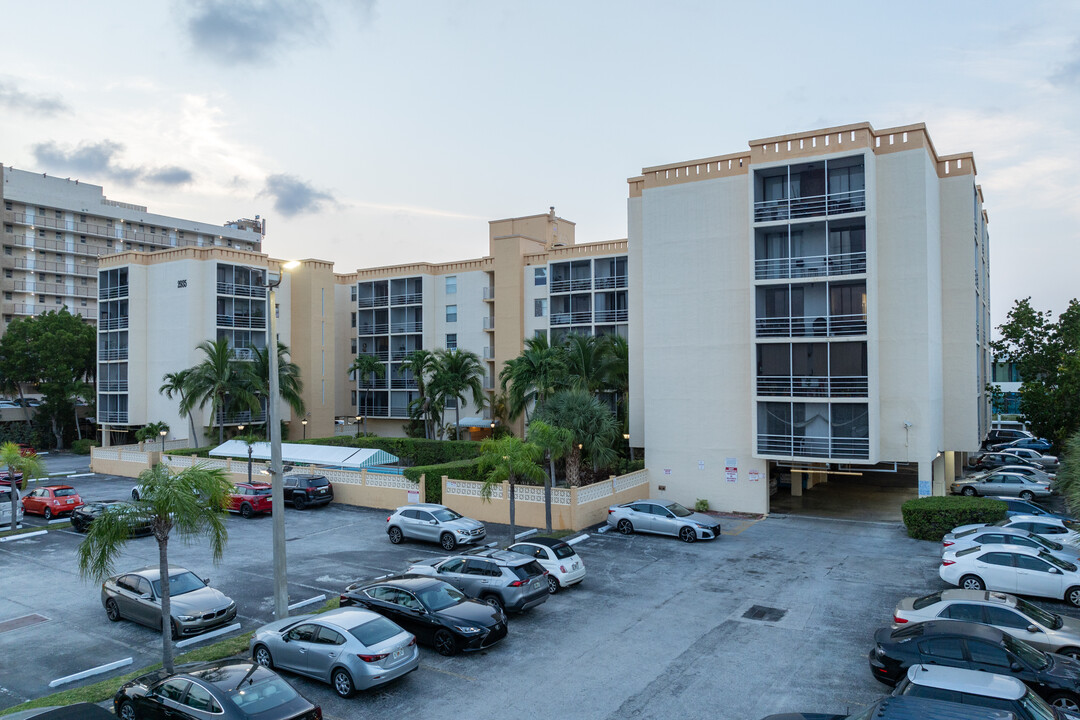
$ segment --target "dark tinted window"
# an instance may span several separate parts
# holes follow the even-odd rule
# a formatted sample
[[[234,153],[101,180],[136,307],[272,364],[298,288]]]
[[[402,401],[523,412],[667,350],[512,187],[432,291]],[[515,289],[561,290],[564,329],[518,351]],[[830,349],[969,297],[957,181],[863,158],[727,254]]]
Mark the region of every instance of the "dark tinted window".
[[[562,543],[552,548],[555,554],[556,558],[561,559],[567,558],[575,554],[575,552],[570,544]]]
[[[987,643],[969,639],[967,642],[968,651],[972,662],[1004,668],[1008,668],[1010,664],[1006,652],[1001,648]]]
[[[502,574],[498,572],[498,568],[491,563],[480,559],[468,559],[465,564],[464,573],[469,575],[486,576],[497,576]]]
[[[421,521],[430,523],[436,519],[429,513],[421,511],[413,511],[416,519]]]
[[[287,637],[292,641],[315,642],[316,634],[319,626],[309,623],[297,626],[287,633]]]
[[[388,619],[380,617],[355,627],[349,629],[350,634],[366,646],[370,647],[386,640],[402,632],[400,627]]]
[[[941,600],[941,592],[939,591],[916,599],[913,604],[913,609],[920,610],[938,602]]]
[[[1009,567],[1013,565],[1013,557],[1011,553],[995,552],[987,553],[979,557],[980,561],[990,564]]]
[[[303,484],[307,487],[324,487],[330,484],[327,478],[320,476],[310,478],[306,478]]]
[[[964,660],[963,644],[961,640],[953,638],[934,638],[919,643],[920,651],[927,660],[938,658],[958,660]]]
[[[401,511],[400,515],[407,519],[419,519],[419,515],[417,511],[408,509]]]
[[[321,626],[318,631],[316,638],[319,643],[330,645],[340,645],[345,643],[345,638],[339,633],[325,626]]]
[[[956,552],[956,557],[961,557],[977,552],[981,551],[981,546],[976,546],[962,550]]]
[[[273,489],[269,488],[260,488],[262,487],[249,490],[249,493],[258,496],[266,496],[271,495]]]
[[[230,701],[240,708],[244,715],[250,716],[259,714],[293,701],[299,695],[290,685],[280,678],[275,676],[264,681],[253,685],[243,685],[243,689],[232,693],[229,697]]]
[[[155,689],[155,694],[167,699],[179,702],[190,682],[181,678],[172,678],[164,682]]]
[[[1050,572],[1050,566],[1038,558],[1024,555],[1016,555],[1015,561],[1016,566],[1021,569],[1046,573]]]
[[[519,579],[523,580],[544,574],[544,570],[540,564],[535,561],[530,562],[511,568],[515,576]]]
[[[934,699],[956,702],[962,702],[962,694],[954,691],[919,685],[910,682],[903,690],[901,694]]]
[[[117,584],[121,589],[127,590],[133,592],[137,592],[138,580],[137,576],[131,575],[127,575],[118,579]]]
[[[77,494],[76,490],[72,488],[67,488],[65,489],[59,489],[54,492],[55,497],[64,497],[73,496]]]
[[[220,708],[207,689],[196,683],[192,683],[183,704],[198,711],[215,713],[220,711]]]
[[[996,626],[1023,629],[1029,626],[1031,622],[1015,611],[1000,607],[986,607],[987,623]]]
[[[983,607],[978,605],[958,603],[950,606],[938,616],[951,619],[964,621],[981,623],[984,622],[983,615]]]
[[[439,566],[438,571],[440,573],[460,573],[464,572],[465,561],[463,559],[457,558],[445,562]]]

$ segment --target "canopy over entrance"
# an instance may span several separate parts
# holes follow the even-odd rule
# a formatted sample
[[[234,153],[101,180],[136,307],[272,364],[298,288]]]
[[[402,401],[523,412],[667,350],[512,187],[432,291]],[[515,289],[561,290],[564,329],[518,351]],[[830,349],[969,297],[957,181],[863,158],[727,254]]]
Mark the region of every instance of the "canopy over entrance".
[[[382,450],[362,448],[291,443],[282,443],[282,459],[284,463],[312,465],[356,470],[397,463],[399,458]],[[210,451],[209,455],[215,457],[248,458],[248,445],[241,440],[230,440]],[[258,442],[251,445],[251,457],[255,460],[270,461],[270,442]]]

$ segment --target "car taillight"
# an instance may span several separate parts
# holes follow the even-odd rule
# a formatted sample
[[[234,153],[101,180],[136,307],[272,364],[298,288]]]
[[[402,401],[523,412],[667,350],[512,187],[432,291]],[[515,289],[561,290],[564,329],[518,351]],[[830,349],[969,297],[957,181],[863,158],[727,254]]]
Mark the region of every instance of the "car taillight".
[[[314,720],[323,720],[323,714],[322,716],[321,706],[316,706],[313,712],[313,716]]]
[[[610,508],[608,510],[608,514],[612,514],[615,512],[614,509]]]
[[[351,604],[351,600],[346,594],[340,594],[339,597],[339,605]]]
[[[565,567],[566,566],[560,565],[560,570],[562,573],[566,573],[567,571]]]
[[[390,522],[392,515],[390,516],[388,516],[386,520],[388,522]]]
[[[408,645],[409,646],[415,646],[416,644],[416,640],[415,636],[413,637],[412,637]]]
[[[954,545],[954,542],[952,541],[943,541],[943,545],[944,547],[948,547]]]
[[[942,566],[948,566],[956,563],[954,560],[942,560]]]
[[[356,655],[363,661],[368,663],[377,662],[387,657],[388,653],[386,653],[373,655],[361,654]]]
[[[897,624],[903,624],[908,622],[908,620],[899,616],[894,614],[893,621]]]
[[[520,580],[515,580],[508,585],[511,587],[520,587],[526,584],[527,582],[528,581]]]

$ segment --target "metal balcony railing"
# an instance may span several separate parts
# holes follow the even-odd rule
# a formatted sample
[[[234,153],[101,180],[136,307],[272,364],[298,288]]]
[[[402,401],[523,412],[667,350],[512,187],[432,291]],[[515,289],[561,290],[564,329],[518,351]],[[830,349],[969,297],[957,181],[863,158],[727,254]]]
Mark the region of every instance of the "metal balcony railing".
[[[125,316],[108,318],[104,317],[99,319],[98,328],[101,330],[111,330],[128,328],[129,318]]]
[[[97,384],[98,391],[103,392],[128,392],[128,381],[99,381]]]
[[[495,330],[495,317],[483,317],[483,330]]]
[[[551,313],[551,325],[567,325],[592,324],[592,311],[578,311],[580,312],[560,313]]]
[[[377,335],[386,335],[389,331],[389,323],[379,323],[377,324],[363,324],[358,327],[358,336]]]
[[[128,421],[128,413],[125,411],[104,411],[98,410],[96,417],[99,423],[107,423],[126,424]]]
[[[390,331],[392,334],[415,333],[422,333],[423,329],[423,323],[418,321],[411,321],[407,322],[394,322],[390,324]]]
[[[866,273],[866,252],[822,255],[786,258],[759,259],[755,261],[755,280],[794,278],[825,277]]]
[[[266,318],[261,316],[223,314],[219,313],[217,316],[217,327],[226,327],[262,329],[266,327]]]
[[[98,294],[99,299],[113,299],[127,297],[129,293],[129,286],[126,284],[108,287],[99,287]]]
[[[493,347],[485,347],[483,351],[483,358],[489,360],[493,360],[495,356]]]
[[[865,314],[780,317],[756,318],[756,337],[822,337],[859,335],[867,333],[867,319]]]
[[[403,293],[390,296],[390,304],[395,306],[399,305],[422,304],[422,293]]]
[[[552,294],[574,292],[587,291],[592,289],[592,277],[576,278],[552,280],[550,284],[550,291]]]
[[[103,349],[98,351],[98,361],[109,361],[128,360],[128,350],[127,346],[122,348]]]
[[[385,405],[381,406],[373,405],[364,405],[362,399],[358,407],[357,415],[368,417],[389,417],[388,409]]]
[[[868,393],[868,376],[830,376],[826,377],[808,376],[757,375],[757,394],[761,396],[816,397],[866,397]]]
[[[754,222],[762,222],[784,220],[808,217],[841,214],[865,211],[865,189],[839,192],[821,195],[760,201],[754,203]]]
[[[758,454],[796,458],[832,458],[865,459],[869,457],[869,438],[853,438],[759,434],[757,438]]]
[[[596,310],[594,314],[594,323],[628,322],[628,310],[624,309],[617,310]]]
[[[495,289],[492,287],[484,287],[483,290],[483,300],[495,300]]]
[[[387,307],[389,298],[387,295],[374,295],[376,296],[362,297],[358,298],[357,305],[358,308]]]
[[[391,389],[417,389],[417,384],[415,379],[411,378],[393,378],[391,381]]]
[[[361,380],[358,385],[359,389],[363,390],[366,389],[386,389],[388,386],[388,380],[384,377],[382,378],[376,378],[365,380]]]
[[[627,287],[627,276],[623,275],[618,275],[614,276],[599,276],[594,279],[594,286],[596,290],[616,288],[623,288]]]
[[[261,298],[266,296],[266,287],[255,285],[238,284],[226,282],[217,282],[217,294],[244,297],[254,297]]]

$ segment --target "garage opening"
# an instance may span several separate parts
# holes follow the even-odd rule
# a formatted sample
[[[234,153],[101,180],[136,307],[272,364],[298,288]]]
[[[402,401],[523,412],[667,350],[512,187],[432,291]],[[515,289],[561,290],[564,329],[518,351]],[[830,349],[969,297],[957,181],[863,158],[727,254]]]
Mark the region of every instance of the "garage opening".
[[[774,462],[769,464],[770,487],[775,489],[770,498],[770,513],[885,522],[902,521],[901,506],[906,500],[918,497],[918,465],[914,463],[882,463],[870,466],[856,465]]]

